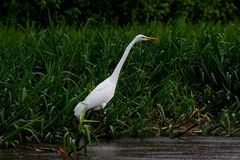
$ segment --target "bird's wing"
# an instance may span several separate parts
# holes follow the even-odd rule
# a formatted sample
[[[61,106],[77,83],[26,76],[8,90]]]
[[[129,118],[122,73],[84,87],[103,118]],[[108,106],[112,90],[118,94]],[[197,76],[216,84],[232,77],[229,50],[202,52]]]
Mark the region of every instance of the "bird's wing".
[[[113,84],[111,80],[109,79],[111,78],[108,78],[106,79],[102,82],[96,86],[96,88],[91,92],[101,92],[103,90],[107,89],[108,87],[112,87]]]
[[[89,108],[100,107],[102,107],[102,104],[107,104],[111,99],[114,95],[115,90],[116,86],[116,84],[112,82],[110,78],[108,78],[102,82],[88,95],[84,101],[88,104]]]

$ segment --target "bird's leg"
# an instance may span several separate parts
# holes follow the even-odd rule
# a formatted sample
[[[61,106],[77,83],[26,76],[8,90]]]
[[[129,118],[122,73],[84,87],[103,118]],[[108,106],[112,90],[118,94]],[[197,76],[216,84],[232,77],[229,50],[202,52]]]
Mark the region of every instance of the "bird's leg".
[[[101,115],[101,111],[99,110],[97,110],[96,115],[96,120],[99,121],[100,121]],[[101,105],[101,109],[104,109],[106,105],[106,103],[102,103]]]
[[[94,113],[96,113],[96,120],[99,121],[100,119],[100,114],[101,116],[100,110],[98,110]]]
[[[87,151],[87,146],[89,143],[86,137],[84,135],[83,138],[83,144],[79,149],[80,152],[83,148],[84,150],[84,154],[86,157]]]

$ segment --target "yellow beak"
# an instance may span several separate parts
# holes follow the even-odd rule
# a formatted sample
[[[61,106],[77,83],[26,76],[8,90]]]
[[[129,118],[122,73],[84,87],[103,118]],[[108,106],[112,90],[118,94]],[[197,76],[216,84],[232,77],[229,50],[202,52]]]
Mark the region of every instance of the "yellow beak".
[[[147,40],[158,40],[158,38],[150,37],[143,37]]]

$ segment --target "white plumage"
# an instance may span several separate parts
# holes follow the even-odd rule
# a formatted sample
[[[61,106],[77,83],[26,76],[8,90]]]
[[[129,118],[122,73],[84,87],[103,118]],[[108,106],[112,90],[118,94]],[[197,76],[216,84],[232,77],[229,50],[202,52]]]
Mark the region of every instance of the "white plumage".
[[[97,86],[84,100],[78,103],[74,110],[75,114],[75,115],[77,118],[81,118],[81,115],[84,109],[86,108],[87,110],[91,109],[94,110],[98,110],[103,109],[112,98],[114,95],[117,82],[121,69],[129,53],[129,52],[135,43],[139,41],[150,40],[157,40],[157,38],[149,37],[142,35],[137,35],[133,40],[127,47],[121,59],[114,70],[111,76],[106,79]]]

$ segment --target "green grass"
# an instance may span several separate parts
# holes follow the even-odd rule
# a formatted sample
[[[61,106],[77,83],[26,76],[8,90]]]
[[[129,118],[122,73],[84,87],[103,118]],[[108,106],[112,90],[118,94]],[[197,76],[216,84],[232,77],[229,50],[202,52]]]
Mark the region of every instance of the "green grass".
[[[199,135],[239,135],[240,121],[240,103],[239,99],[240,91],[240,30],[238,22],[231,24],[189,24],[182,21],[176,21],[166,25],[156,22],[148,24],[134,24],[123,27],[104,25],[92,26],[88,24],[78,27],[61,26],[42,29],[0,26],[0,144],[6,146],[24,143],[52,143],[63,144],[71,148],[71,143],[77,139],[79,132],[79,124],[73,113],[74,106],[80,101],[99,83],[109,76],[121,57],[126,46],[138,33],[161,38],[156,42],[142,42],[135,45],[123,67],[114,98],[101,113],[100,123],[93,123],[91,129],[88,124],[82,133],[98,137],[155,135],[176,136],[179,132],[188,130],[188,126],[195,125]],[[96,120],[96,115],[89,110],[86,115],[87,119]]]

